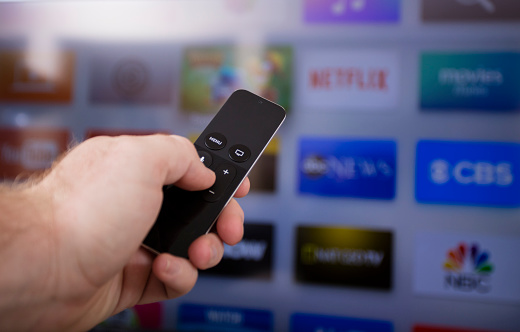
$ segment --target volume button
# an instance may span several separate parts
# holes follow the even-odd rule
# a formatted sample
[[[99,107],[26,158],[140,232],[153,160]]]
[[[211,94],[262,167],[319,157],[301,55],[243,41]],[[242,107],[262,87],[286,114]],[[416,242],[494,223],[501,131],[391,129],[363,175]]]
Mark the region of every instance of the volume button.
[[[235,177],[237,172],[235,167],[228,163],[224,163],[218,167],[215,171],[216,176],[216,180],[213,186],[207,190],[203,191],[203,199],[208,202],[215,202],[219,200],[223,194]]]

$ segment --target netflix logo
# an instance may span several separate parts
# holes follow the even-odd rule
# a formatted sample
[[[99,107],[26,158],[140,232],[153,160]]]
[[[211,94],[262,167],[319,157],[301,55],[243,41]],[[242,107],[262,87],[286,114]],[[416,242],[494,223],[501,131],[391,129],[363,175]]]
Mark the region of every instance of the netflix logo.
[[[304,100],[303,104],[309,107],[324,109],[341,109],[346,111],[367,110],[390,110],[396,107],[399,99],[399,64],[398,55],[394,52],[368,51],[324,51],[322,52],[309,52],[304,55],[302,65],[305,77],[300,82],[300,94]]]
[[[388,89],[388,70],[376,68],[365,71],[361,68],[323,68],[325,69],[313,70],[310,74],[310,81],[313,89],[341,89],[376,90],[384,91]]]

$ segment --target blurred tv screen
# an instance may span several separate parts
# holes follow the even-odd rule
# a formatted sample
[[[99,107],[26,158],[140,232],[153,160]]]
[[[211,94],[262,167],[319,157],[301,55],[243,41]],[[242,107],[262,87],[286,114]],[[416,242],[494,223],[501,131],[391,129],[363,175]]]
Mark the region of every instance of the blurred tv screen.
[[[187,331],[301,331],[324,332],[355,331],[520,331],[520,208],[520,0],[271,0],[0,1],[0,175],[4,183],[47,168],[71,143],[102,135],[169,133],[195,139],[233,90],[248,89],[285,107],[288,118],[251,173],[251,193],[239,200],[246,214],[244,239],[239,245],[226,247],[223,261],[217,267],[202,272],[193,291],[178,299],[131,308],[99,325],[95,330],[125,329]]]

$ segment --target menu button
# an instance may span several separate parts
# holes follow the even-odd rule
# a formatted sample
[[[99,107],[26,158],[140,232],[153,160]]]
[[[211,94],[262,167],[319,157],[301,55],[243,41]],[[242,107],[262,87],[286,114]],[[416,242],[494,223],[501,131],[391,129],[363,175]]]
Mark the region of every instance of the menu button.
[[[207,135],[205,139],[205,145],[210,149],[215,150],[219,150],[225,147],[227,140],[225,136],[219,133],[212,133],[208,135]]]

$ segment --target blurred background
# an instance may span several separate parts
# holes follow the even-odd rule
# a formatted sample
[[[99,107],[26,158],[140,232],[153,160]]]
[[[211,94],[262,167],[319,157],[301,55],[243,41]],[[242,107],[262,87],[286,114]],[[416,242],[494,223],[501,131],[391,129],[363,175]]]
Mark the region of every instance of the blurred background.
[[[520,331],[520,107],[520,0],[257,0],[69,1],[0,1],[0,176],[6,183],[46,168],[71,144],[98,135],[172,133],[195,139],[233,90],[248,89],[282,105],[288,112],[287,120],[253,170],[251,194],[240,200],[246,214],[245,238],[238,246],[227,248],[222,264],[203,273],[192,292],[178,299],[129,309],[98,326],[95,330],[248,331],[301,331],[324,332],[355,331]]]

